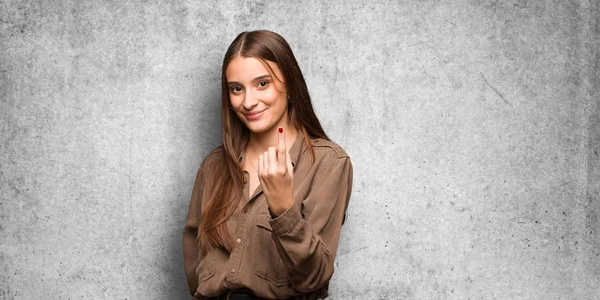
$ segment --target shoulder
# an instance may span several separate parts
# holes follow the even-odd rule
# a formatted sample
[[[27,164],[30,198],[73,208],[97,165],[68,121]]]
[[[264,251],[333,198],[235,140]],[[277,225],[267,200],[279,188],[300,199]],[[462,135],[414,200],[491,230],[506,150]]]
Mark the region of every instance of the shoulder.
[[[310,138],[310,141],[313,148],[316,156],[326,156],[333,159],[338,158],[349,158],[349,156],[343,148],[339,145],[333,141],[322,138]]]
[[[313,178],[313,182],[320,184],[327,182],[341,182],[346,179],[352,180],[353,166],[350,158],[346,151],[338,144],[330,140],[322,138],[309,138],[315,155],[314,156],[315,160],[311,167],[314,168],[314,173],[310,173]],[[338,188],[337,184],[329,185],[333,188]],[[310,150],[308,150],[306,155],[309,155]]]
[[[224,152],[224,148],[222,144],[209,152],[204,158],[199,168],[199,172],[200,172],[205,169],[211,169],[215,167],[217,165],[221,163]]]

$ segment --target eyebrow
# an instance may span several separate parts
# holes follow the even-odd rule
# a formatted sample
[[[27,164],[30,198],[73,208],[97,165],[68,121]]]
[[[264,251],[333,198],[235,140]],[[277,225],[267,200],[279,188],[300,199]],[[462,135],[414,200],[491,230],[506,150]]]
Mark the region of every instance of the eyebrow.
[[[267,74],[256,77],[251,81],[255,82],[264,79],[269,78],[272,76],[268,74]],[[239,84],[241,83],[233,81],[229,81],[228,80],[227,85]]]

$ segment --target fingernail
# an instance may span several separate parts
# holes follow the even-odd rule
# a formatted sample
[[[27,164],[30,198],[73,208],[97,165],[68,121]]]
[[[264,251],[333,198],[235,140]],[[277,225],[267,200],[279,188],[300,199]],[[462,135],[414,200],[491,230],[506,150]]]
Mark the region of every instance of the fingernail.
[[[277,130],[279,130],[279,133],[283,133],[283,128],[281,127]]]

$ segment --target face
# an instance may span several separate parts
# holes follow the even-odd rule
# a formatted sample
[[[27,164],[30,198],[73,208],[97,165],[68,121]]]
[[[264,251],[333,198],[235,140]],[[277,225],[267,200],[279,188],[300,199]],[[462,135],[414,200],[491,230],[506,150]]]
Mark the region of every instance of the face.
[[[262,61],[252,57],[248,57],[236,56],[229,64],[226,69],[226,76],[229,93],[230,102],[236,114],[249,130],[255,133],[259,133],[275,129],[278,127],[286,127],[287,123],[287,96],[283,76],[277,64],[270,61],[266,61],[273,73],[270,73],[269,70]]]

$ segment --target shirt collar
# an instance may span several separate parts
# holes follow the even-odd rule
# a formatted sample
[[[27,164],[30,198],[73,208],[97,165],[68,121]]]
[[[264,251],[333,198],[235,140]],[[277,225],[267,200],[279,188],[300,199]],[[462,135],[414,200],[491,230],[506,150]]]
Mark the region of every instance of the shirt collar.
[[[301,152],[302,146],[304,146],[304,136],[302,132],[298,131],[296,138],[289,151],[290,158],[292,165],[293,168],[295,168],[295,165],[298,159]],[[241,164],[243,161],[244,156],[244,152],[243,152],[239,155],[238,160]]]

